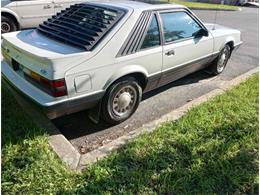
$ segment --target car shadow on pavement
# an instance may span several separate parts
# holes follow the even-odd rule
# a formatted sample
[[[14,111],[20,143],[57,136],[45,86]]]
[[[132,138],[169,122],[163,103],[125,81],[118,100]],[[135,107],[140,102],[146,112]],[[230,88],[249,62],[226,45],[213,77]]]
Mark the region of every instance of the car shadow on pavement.
[[[110,129],[115,127],[106,123],[101,120],[98,124],[93,123],[88,117],[88,110],[84,111],[65,116],[52,120],[53,124],[62,132],[65,137],[69,140],[75,139],[84,136],[90,136],[93,134],[97,135],[98,134],[105,133],[104,130]],[[207,79],[211,77],[209,74],[204,71],[198,71],[181,79],[156,89],[143,95],[143,100],[145,100],[152,97],[160,94],[160,93],[165,91],[173,87],[182,86],[191,84],[196,83],[202,80]],[[117,125],[120,126],[121,124]]]

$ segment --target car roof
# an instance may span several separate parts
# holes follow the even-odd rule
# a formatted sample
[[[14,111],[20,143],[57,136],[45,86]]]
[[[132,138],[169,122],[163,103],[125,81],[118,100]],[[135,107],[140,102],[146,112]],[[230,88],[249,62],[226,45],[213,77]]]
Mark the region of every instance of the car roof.
[[[145,3],[133,1],[124,1],[120,0],[104,1],[99,0],[97,1],[89,1],[82,3],[72,5],[68,8],[59,12],[51,18],[39,25],[37,29],[40,33],[52,38],[84,49],[88,51],[93,50],[104,37],[108,33],[112,30],[121,19],[126,15],[129,15],[133,12],[137,13],[132,15],[137,20],[142,12],[152,10],[167,9],[180,8],[184,8],[184,6],[173,4],[157,4]]]
[[[99,1],[90,1],[97,4],[100,4],[110,6],[118,7],[126,9],[131,9],[140,11],[151,10],[165,9],[180,8],[184,8],[186,7],[178,4],[170,3],[163,3],[165,2],[160,3],[159,1],[151,1],[151,3],[140,2],[136,1],[124,0],[115,0],[101,1],[97,0]]]

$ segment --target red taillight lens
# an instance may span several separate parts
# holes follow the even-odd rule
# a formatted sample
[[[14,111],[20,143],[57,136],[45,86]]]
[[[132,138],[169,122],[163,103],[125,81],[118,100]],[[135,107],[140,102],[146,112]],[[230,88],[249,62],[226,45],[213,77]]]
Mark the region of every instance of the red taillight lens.
[[[64,90],[60,90],[62,91],[55,91],[51,94],[55,97],[59,97],[62,96],[67,95],[67,92]]]
[[[65,86],[65,81],[64,79],[54,80],[49,80],[45,78],[41,77],[40,80],[41,83],[48,85],[54,88],[62,87]]]
[[[49,80],[45,78],[41,77],[40,79],[40,83],[41,83],[46,86],[46,87],[50,89],[49,90],[50,94],[55,97],[59,97],[62,96],[67,95],[67,92],[65,83],[65,79],[53,80]]]
[[[66,86],[65,79],[53,80],[49,80],[36,73],[29,70],[23,72],[27,74],[25,75],[31,76],[29,77],[38,83],[39,83],[42,89],[43,90],[47,93],[55,97],[59,97],[62,96],[67,95],[67,91]]]
[[[61,87],[65,86],[65,80],[63,79],[59,79],[61,80],[56,80],[51,82],[52,87]]]

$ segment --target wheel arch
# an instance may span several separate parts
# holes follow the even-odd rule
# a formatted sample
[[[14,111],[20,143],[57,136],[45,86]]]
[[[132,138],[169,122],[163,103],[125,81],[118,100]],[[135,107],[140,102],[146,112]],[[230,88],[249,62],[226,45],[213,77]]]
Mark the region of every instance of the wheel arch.
[[[232,52],[234,48],[234,40],[228,40],[222,48],[223,49],[227,44],[230,48],[230,52],[229,59],[231,56]]]
[[[224,43],[220,49],[220,51],[226,46],[224,45],[229,45],[231,49],[231,53],[234,48],[234,45],[235,41],[234,37],[230,36],[229,36],[225,39]]]
[[[228,42],[224,45],[229,45],[232,53],[233,50],[234,48],[234,41],[232,40]]]
[[[104,86],[104,90],[106,90],[117,81],[120,79],[122,79],[124,77],[133,77],[138,81],[142,88],[144,90],[146,86],[148,79],[148,73],[143,67],[136,65],[132,65],[121,69],[111,76]]]
[[[14,12],[10,10],[6,9],[1,9],[1,16],[3,16],[11,18],[16,24],[18,28],[19,31],[20,28],[20,23],[18,15]]]

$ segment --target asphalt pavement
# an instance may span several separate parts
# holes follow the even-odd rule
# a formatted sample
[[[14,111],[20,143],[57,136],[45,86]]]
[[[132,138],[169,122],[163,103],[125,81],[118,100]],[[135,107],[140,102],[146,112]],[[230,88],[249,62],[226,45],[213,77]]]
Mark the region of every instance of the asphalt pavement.
[[[72,144],[77,149],[83,154],[109,142],[129,132],[142,126],[146,123],[159,118],[177,108],[181,107],[186,103],[211,91],[216,89],[216,83],[230,80],[258,66],[259,56],[259,45],[258,8],[243,8],[242,11],[210,11],[198,10],[193,12],[204,22],[207,23],[215,23],[238,29],[242,32],[243,45],[233,54],[224,72],[220,75],[216,77],[212,77],[203,71],[198,72],[172,83],[144,95],[143,100],[135,114],[129,119],[123,123],[116,126],[110,126],[104,123],[94,124],[89,120],[87,111],[77,113],[59,118],[52,121],[54,124]]]

